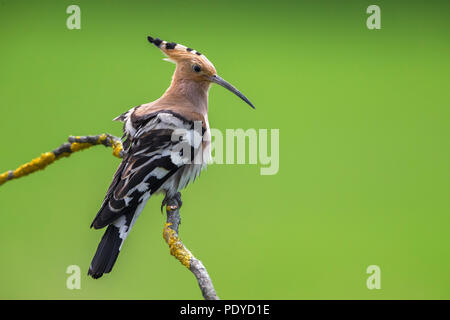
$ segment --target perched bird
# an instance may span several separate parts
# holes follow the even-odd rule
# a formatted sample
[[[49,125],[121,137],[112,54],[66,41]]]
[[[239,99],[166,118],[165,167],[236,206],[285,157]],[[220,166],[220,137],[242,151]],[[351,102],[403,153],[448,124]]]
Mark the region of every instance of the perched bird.
[[[208,93],[211,83],[219,84],[232,92],[254,108],[250,101],[234,87],[217,75],[215,67],[204,55],[197,51],[179,44],[166,42],[149,36],[148,41],[156,46],[166,55],[166,59],[177,64],[170,86],[159,99],[133,108],[114,119],[124,122],[124,154],[123,159],[116,172],[99,211],[91,224],[95,229],[107,227],[91,263],[88,274],[94,278],[98,278],[112,270],[123,243],[149,198],[155,193],[165,193],[163,204],[169,199],[178,199],[181,206],[180,191],[198,176],[210,158],[210,132],[208,120]]]

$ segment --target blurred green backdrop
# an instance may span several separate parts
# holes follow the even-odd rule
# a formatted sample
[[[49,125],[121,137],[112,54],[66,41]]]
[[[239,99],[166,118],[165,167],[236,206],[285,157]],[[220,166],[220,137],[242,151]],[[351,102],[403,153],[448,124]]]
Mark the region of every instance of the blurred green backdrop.
[[[277,175],[261,177],[259,165],[213,165],[183,193],[181,236],[187,246],[205,263],[221,299],[450,299],[449,215],[450,169],[449,55],[450,8],[449,1],[172,1],[0,1],[0,33],[1,37],[0,82],[1,137],[0,172],[6,171],[60,145],[70,135],[109,133],[121,136],[121,124],[110,120],[129,108],[158,98],[168,86],[174,66],[161,60],[164,56],[145,40],[148,34],[198,49],[214,63],[220,75],[238,87],[258,108],[254,111],[222,87],[211,88],[209,121],[214,128],[280,128],[280,169]],[[119,161],[111,156],[111,149],[97,147],[64,159],[40,173],[0,186],[0,298],[77,299],[201,299],[195,277],[170,255],[161,234],[165,219],[159,211],[161,197],[151,199],[127,241],[112,273],[96,281],[85,275],[102,233],[88,228],[99,207]],[[66,290],[66,267],[75,263],[82,269],[81,290]],[[381,6],[382,30],[368,30],[366,9],[371,3]],[[81,7],[81,30],[66,29],[66,8],[72,3]],[[366,289],[366,268],[372,264],[381,266],[381,290]]]

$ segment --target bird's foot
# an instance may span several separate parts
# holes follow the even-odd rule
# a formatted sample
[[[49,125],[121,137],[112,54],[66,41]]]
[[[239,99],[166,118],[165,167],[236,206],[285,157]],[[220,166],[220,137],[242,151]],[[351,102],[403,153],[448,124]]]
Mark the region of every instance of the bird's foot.
[[[174,196],[170,198],[166,195],[161,205],[161,212],[163,211],[163,207],[166,206],[166,211],[173,211],[178,209],[181,208],[182,205],[181,194],[180,192],[177,192]]]

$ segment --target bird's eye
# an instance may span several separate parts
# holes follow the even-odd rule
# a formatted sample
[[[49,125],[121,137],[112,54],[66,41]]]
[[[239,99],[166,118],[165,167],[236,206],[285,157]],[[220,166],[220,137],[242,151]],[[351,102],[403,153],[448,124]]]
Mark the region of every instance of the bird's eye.
[[[193,71],[198,73],[199,72],[201,71],[201,67],[198,65],[193,65],[192,70],[193,68]]]

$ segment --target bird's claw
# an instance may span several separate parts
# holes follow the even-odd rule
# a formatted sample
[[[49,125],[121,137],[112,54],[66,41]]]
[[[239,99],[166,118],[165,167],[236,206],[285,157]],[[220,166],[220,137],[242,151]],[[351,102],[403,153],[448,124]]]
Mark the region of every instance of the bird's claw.
[[[178,209],[181,208],[182,205],[181,194],[180,192],[177,192],[174,196],[170,198],[166,195],[162,202],[161,207],[161,214],[163,211],[163,207],[166,206],[166,210],[169,211],[173,211]]]

